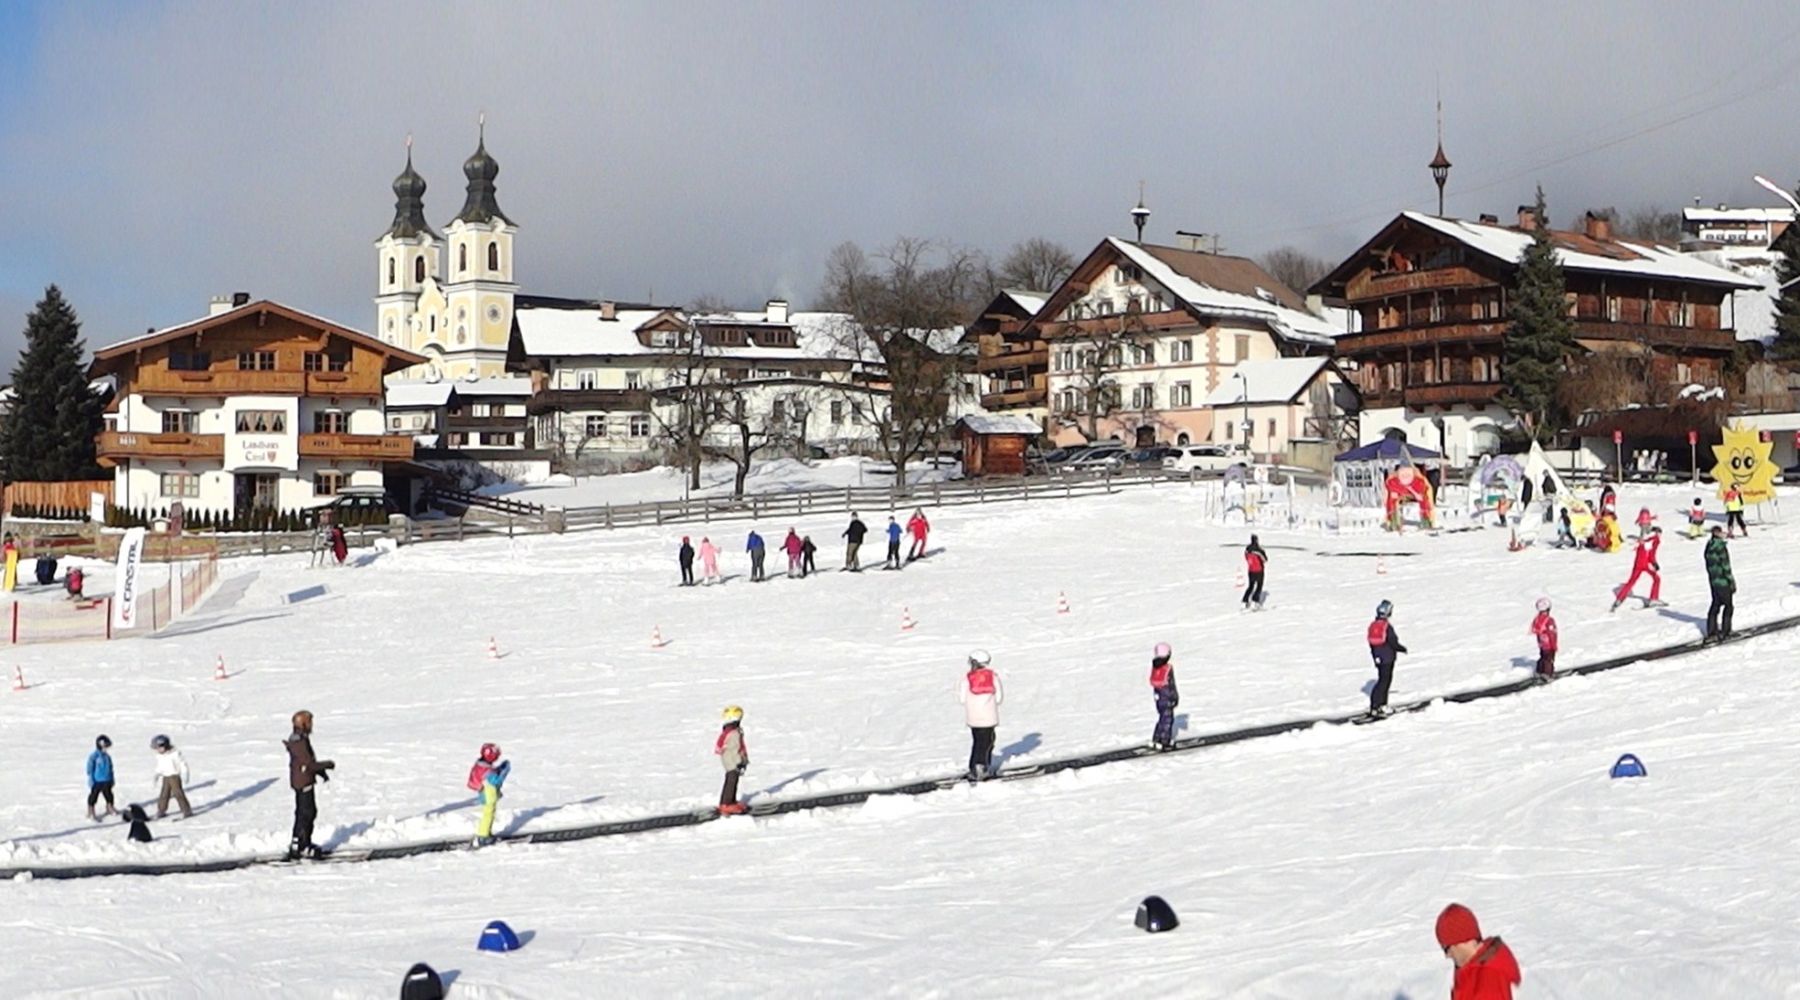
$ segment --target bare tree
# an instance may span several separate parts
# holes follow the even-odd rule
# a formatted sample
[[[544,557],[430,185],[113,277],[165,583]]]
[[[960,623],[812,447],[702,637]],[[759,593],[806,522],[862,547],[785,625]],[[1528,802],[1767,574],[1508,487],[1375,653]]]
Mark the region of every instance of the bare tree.
[[[724,388],[715,402],[721,432],[704,448],[707,454],[731,462],[734,467],[734,498],[743,498],[748,474],[757,454],[770,447],[789,441],[790,430],[785,415],[777,414],[773,408],[757,407],[751,397],[756,388],[754,384],[740,381]]]
[[[1089,442],[1099,439],[1099,421],[1123,410],[1123,393],[1116,374],[1129,362],[1136,363],[1141,352],[1155,350],[1138,312],[1128,312],[1113,316],[1070,322],[1051,337],[1052,349],[1066,348],[1074,352],[1070,387],[1075,393],[1075,406],[1061,406],[1057,416],[1065,422],[1080,427]]]
[[[1034,237],[1013,246],[1002,260],[995,276],[996,287],[1044,291],[1051,291],[1060,286],[1073,270],[1077,262],[1069,250],[1061,245],[1041,237]]]
[[[1260,256],[1257,262],[1266,271],[1291,289],[1304,295],[1307,289],[1332,270],[1332,262],[1289,245],[1285,245]]]
[[[722,419],[722,399],[731,389],[713,351],[705,342],[698,324],[690,317],[665,358],[667,365],[663,385],[652,387],[652,399],[664,402],[664,406],[652,405],[651,410],[669,444],[670,457],[686,467],[690,491],[701,488],[701,464],[709,435]]]
[[[1615,214],[1614,233],[1621,237],[1642,242],[1667,245],[1678,245],[1682,237],[1682,215],[1678,212],[1651,205],[1641,205],[1622,215]]]
[[[821,302],[844,316],[830,332],[833,354],[879,370],[889,389],[884,406],[872,405],[876,398],[865,392],[844,390],[845,403],[874,429],[880,453],[895,466],[896,483],[905,483],[906,467],[944,434],[954,401],[969,391],[972,357],[954,343],[956,331],[985,282],[989,269],[979,253],[903,236],[871,257],[851,242],[839,246],[828,257]]]

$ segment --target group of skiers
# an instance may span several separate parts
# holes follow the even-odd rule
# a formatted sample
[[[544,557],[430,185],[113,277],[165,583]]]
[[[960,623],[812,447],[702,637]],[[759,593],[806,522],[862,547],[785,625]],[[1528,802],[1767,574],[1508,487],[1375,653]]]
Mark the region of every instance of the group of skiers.
[[[150,742],[153,758],[154,789],[157,803],[156,818],[164,818],[172,801],[179,808],[184,819],[194,814],[186,795],[186,787],[191,779],[189,767],[184,757],[168,736],[158,734]],[[86,775],[88,787],[87,818],[97,822],[119,814],[114,795],[116,780],[115,764],[109,751],[113,744],[109,736],[100,733],[86,762]],[[104,812],[95,812],[103,799]]]
[[[896,570],[926,554],[930,525],[921,508],[915,510],[903,529],[891,515],[886,528],[887,550],[884,568]],[[697,548],[689,536],[683,536],[677,555],[682,585],[723,583],[719,565],[720,549],[708,536],[703,536]],[[809,535],[804,536],[791,526],[780,547],[787,557],[787,577],[804,578],[818,571],[815,562],[816,547]],[[852,513],[850,522],[840,536],[845,540],[844,571],[857,572],[861,571],[860,550],[869,528],[857,513]],[[747,536],[744,550],[750,558],[750,581],[759,582],[766,580],[765,563],[767,544],[760,532],[752,529]],[[902,538],[910,534],[912,542],[904,561],[901,556]],[[695,570],[696,558],[700,566],[700,578],[696,581]]]

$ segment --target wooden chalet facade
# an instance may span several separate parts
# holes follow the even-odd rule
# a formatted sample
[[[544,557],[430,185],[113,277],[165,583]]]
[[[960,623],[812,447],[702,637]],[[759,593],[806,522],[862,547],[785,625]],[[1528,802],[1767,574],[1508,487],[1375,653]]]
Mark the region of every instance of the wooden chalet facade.
[[[977,345],[976,368],[982,382],[979,400],[982,410],[1020,415],[1043,424],[1048,415],[1048,376],[1049,358],[1047,344],[1038,331],[1027,332],[1028,325],[1050,295],[1046,292],[1007,288],[998,294],[967,327],[965,337]]]
[[[1311,289],[1360,315],[1360,331],[1337,338],[1337,356],[1354,367],[1365,410],[1361,430],[1365,442],[1393,427],[1426,434],[1415,439],[1462,464],[1490,443],[1510,417],[1497,403],[1502,390],[1501,368],[1518,258],[1537,223],[1524,208],[1515,227],[1502,227],[1491,216],[1475,222],[1403,212]],[[1584,231],[1551,231],[1563,267],[1576,340],[1583,352],[1624,356],[1650,381],[1672,387],[1719,384],[1736,343],[1729,309],[1733,291],[1754,286],[1734,273],[1666,248],[1613,239],[1607,219],[1589,214]]]
[[[232,303],[218,302],[207,317],[96,350],[90,372],[117,379],[117,391],[96,444],[99,464],[114,470],[114,504],[161,511],[180,501],[187,511],[243,515],[257,509],[295,510],[321,503],[346,486],[382,487],[384,465],[411,460],[414,442],[408,435],[384,433],[384,376],[424,359],[361,333],[289,307],[240,295]]]

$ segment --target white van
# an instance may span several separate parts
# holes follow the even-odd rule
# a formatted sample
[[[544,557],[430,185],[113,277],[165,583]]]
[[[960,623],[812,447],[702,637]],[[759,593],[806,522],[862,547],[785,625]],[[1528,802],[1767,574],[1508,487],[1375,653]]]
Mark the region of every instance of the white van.
[[[1221,472],[1233,465],[1249,462],[1249,456],[1241,449],[1220,445],[1189,445],[1177,447],[1178,454],[1163,458],[1163,470],[1171,472]]]

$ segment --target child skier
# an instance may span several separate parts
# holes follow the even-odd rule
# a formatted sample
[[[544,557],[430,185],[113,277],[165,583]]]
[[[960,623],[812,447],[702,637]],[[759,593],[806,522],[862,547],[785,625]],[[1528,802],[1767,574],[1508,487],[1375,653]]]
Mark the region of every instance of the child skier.
[[[1729,485],[1723,497],[1727,518],[1727,538],[1735,537],[1736,531],[1741,529],[1746,538],[1748,534],[1748,529],[1743,516],[1744,500],[1741,490],[1734,483]]]
[[[764,567],[766,552],[766,543],[760,534],[753,529],[747,535],[746,550],[751,560],[751,581],[760,583],[764,578]]]
[[[1174,748],[1174,712],[1179,700],[1173,664],[1171,647],[1165,642],[1158,642],[1154,648],[1149,680],[1152,688],[1158,719],[1153,734],[1152,749],[1167,750]]]
[[[185,793],[185,786],[190,779],[189,769],[180,751],[176,749],[168,735],[157,735],[151,742],[151,747],[156,755],[155,769],[158,791],[156,819],[160,819],[166,816],[171,797],[180,807],[184,818],[192,818],[192,811]]]
[[[695,556],[695,550],[688,536],[683,536],[678,556],[683,586],[691,586],[695,584],[693,568]]]
[[[501,749],[497,744],[485,743],[480,749],[477,761],[473,764],[467,780],[468,789],[480,793],[483,803],[474,843],[478,847],[491,845],[495,840],[492,831],[498,801],[502,795],[502,787],[510,772],[510,761],[501,761]]]
[[[1560,514],[1557,537],[1553,547],[1560,549],[1566,547],[1580,549],[1580,544],[1574,536],[1570,514],[1567,508],[1563,508]]]
[[[87,818],[98,821],[104,817],[116,814],[113,788],[115,784],[113,762],[107,751],[113,743],[109,737],[103,734],[96,737],[94,750],[88,758],[86,768],[89,786]],[[95,806],[103,796],[106,810],[102,816],[96,816]]]
[[[1638,536],[1640,540],[1644,538],[1650,529],[1655,517],[1648,507],[1641,508],[1635,521],[1638,531]]]
[[[809,536],[803,536],[801,543],[801,575],[803,579],[813,573],[817,572],[815,560],[816,547]]]
[[[1003,701],[1003,691],[998,677],[990,668],[990,655],[984,650],[974,650],[967,656],[968,670],[959,688],[959,700],[965,707],[965,720],[971,731],[972,740],[967,779],[972,782],[983,780],[991,773],[999,706]]]
[[[1530,631],[1537,640],[1539,655],[1536,667],[1536,675],[1543,680],[1553,679],[1555,668],[1554,660],[1558,647],[1558,633],[1557,624],[1551,614],[1551,603],[1548,597],[1538,599],[1536,606],[1537,613],[1530,625]]]
[[[712,544],[709,537],[703,537],[698,551],[702,566],[703,578],[708,585],[720,581],[720,574],[718,566],[719,553],[717,547]]]
[[[901,569],[901,560],[900,549],[902,534],[902,529],[894,517],[890,516],[888,523],[885,530],[887,541],[887,549],[883,569]]]
[[[741,727],[744,711],[740,706],[732,705],[722,711],[723,725],[715,743],[715,754],[719,756],[725,773],[718,809],[720,816],[742,814],[748,811],[748,806],[738,799],[738,782],[748,766],[747,746]]]
[[[1379,718],[1389,715],[1387,703],[1397,656],[1408,651],[1398,640],[1397,632],[1392,626],[1390,620],[1393,607],[1391,601],[1383,599],[1377,606],[1375,618],[1367,628],[1367,639],[1372,657],[1378,673],[1377,680],[1371,692],[1369,716]]]
[[[801,538],[791,526],[782,546],[788,561],[787,576],[791,578],[802,575],[801,570],[801,562],[803,550],[803,544]]]
[[[913,540],[907,558],[908,562],[922,557],[926,554],[928,533],[930,526],[921,508],[916,508],[907,525],[907,531]]]
[[[1263,603],[1263,586],[1267,555],[1261,546],[1257,536],[1253,534],[1245,550],[1247,584],[1242,596],[1243,609],[1250,610],[1253,605],[1259,610]]]
[[[1705,533],[1706,513],[1702,499],[1696,496],[1687,514],[1687,536],[1691,539],[1700,539]]]
[[[1627,581],[1614,591],[1615,599],[1610,610],[1615,611],[1630,594],[1639,577],[1648,574],[1651,581],[1650,593],[1644,604],[1645,608],[1666,606],[1660,599],[1660,568],[1657,558],[1660,545],[1660,528],[1650,526],[1646,536],[1640,540],[1635,551],[1632,571]]]

